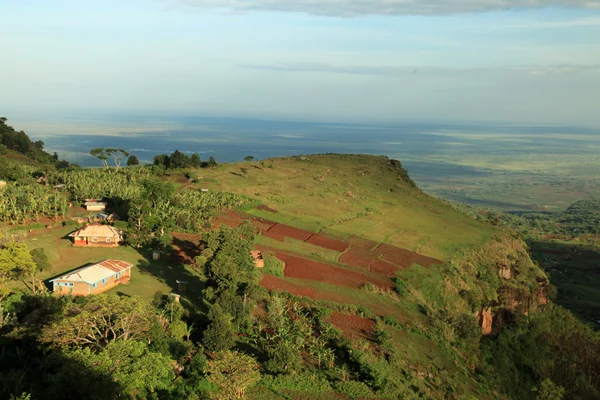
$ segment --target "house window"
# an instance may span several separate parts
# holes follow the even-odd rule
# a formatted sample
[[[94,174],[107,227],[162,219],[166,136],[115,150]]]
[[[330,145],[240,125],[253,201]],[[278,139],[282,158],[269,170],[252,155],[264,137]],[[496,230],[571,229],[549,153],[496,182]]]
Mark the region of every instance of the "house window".
[[[116,273],[116,278],[118,279],[121,273],[119,272]]]
[[[112,239],[109,237],[106,238],[106,243],[110,243]]]
[[[103,280],[102,278],[102,283],[105,284],[106,284],[107,279],[105,277]]]
[[[69,288],[70,287],[73,287],[75,285],[72,283],[68,283]]]
[[[98,238],[96,237],[92,237],[92,242],[98,242]]]
[[[97,283],[95,283],[91,286],[95,289],[97,287]]]

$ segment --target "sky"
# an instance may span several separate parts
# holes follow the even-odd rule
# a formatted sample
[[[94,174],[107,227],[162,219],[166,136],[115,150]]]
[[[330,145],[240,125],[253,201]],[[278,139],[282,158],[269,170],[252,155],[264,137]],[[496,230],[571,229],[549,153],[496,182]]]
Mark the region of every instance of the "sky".
[[[299,120],[361,122],[442,121],[600,125],[600,0],[117,0],[52,0],[0,0],[0,113],[11,119],[11,115],[110,112],[148,114],[223,116]]]

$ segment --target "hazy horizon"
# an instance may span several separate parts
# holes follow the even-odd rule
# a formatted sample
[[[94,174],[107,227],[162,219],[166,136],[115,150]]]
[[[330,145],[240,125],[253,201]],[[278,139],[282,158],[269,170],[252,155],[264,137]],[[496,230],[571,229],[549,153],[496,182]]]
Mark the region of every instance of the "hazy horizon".
[[[315,2],[273,1],[171,0],[89,1],[60,0],[52,3],[36,0],[4,3],[1,50],[5,61],[0,66],[0,111],[13,120],[26,111],[33,115],[96,112],[132,114],[194,115],[308,121],[382,123],[408,121],[496,121],[502,123],[600,125],[597,109],[600,91],[600,1],[563,0],[548,2],[533,0],[528,2],[479,0],[470,2],[424,1],[329,1]]]

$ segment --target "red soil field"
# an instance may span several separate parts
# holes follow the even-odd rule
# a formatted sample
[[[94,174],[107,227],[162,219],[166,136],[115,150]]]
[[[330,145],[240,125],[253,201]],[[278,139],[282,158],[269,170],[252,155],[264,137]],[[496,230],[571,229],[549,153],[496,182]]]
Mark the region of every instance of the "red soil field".
[[[394,276],[396,271],[403,269],[399,266],[383,260],[377,259],[371,264],[370,271],[379,274],[389,276]]]
[[[372,320],[355,315],[344,314],[336,312],[333,312],[327,320],[329,322],[341,330],[346,337],[352,340],[362,339],[375,340],[376,323]]]
[[[349,244],[345,242],[323,236],[317,234],[313,234],[306,240],[306,242],[317,246],[336,251],[340,252],[344,252],[349,246]]]
[[[268,290],[283,291],[291,293],[297,296],[302,296],[309,297],[313,299],[317,299],[316,291],[308,288],[302,287],[286,281],[280,278],[267,274],[263,274],[260,284],[263,287]]]
[[[301,296],[308,297],[314,300],[328,300],[340,303],[350,303],[349,299],[337,294],[323,291],[317,291],[313,289],[307,288],[297,284],[289,282],[281,278],[266,274],[263,274],[260,284],[264,289],[280,292],[287,292],[297,296]]]
[[[331,265],[316,262],[287,254],[277,253],[276,257],[285,263],[285,277],[305,279],[327,283],[332,285],[358,289],[363,285],[369,282],[375,285],[386,289],[392,287],[392,282],[387,280],[369,277],[358,272],[350,271],[335,267]]]
[[[223,224],[232,227],[237,227],[243,223],[247,218],[245,218],[236,212],[235,211],[231,211],[226,213],[218,215],[213,222],[213,227],[218,227]]]
[[[361,267],[373,272],[388,275],[393,275],[396,271],[410,266],[416,264],[427,267],[436,264],[442,264],[442,261],[429,257],[404,249],[384,244],[379,245],[375,242],[354,238],[350,240],[351,244],[351,248],[340,257],[339,261],[345,264]]]
[[[270,228],[267,232],[267,236],[272,235],[279,237],[283,236],[302,241],[308,240],[307,239],[314,234],[311,232],[296,228],[286,225],[277,223]]]
[[[339,262],[349,265],[356,266],[369,270],[370,266],[374,260],[373,256],[369,253],[362,252],[359,250],[357,250],[352,247],[350,250],[345,253],[339,258]]]
[[[257,207],[256,208],[256,209],[266,211],[272,213],[277,213],[278,211],[272,208],[265,205],[261,205]]]
[[[250,221],[252,225],[264,232],[268,231],[270,228],[276,224],[275,222],[267,220],[263,218],[257,217],[255,217]]]
[[[380,253],[386,261],[396,264],[402,267],[408,267],[414,264],[417,264],[426,267],[436,264],[443,264],[442,261],[429,257],[401,248],[391,246],[387,244],[381,244],[375,251],[377,257]]]

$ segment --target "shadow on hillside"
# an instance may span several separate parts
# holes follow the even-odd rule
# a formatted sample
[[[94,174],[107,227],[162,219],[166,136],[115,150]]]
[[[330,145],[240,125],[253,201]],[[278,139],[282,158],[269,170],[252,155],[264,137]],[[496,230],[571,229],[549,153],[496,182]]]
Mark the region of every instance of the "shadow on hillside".
[[[172,292],[182,296],[181,300],[184,305],[188,305],[197,312],[207,312],[208,310],[203,300],[203,291],[205,288],[205,282],[197,275],[186,269],[182,264],[173,262],[170,256],[163,254],[159,260],[152,260],[149,251],[141,251],[140,254],[144,255],[145,259],[139,262],[137,265],[141,272],[150,274],[171,288]],[[177,282],[186,282],[183,286]]]
[[[550,276],[550,281],[558,290],[556,302],[574,313],[585,322],[593,325],[596,329],[600,329],[600,250],[590,246],[542,241],[529,241],[529,245],[532,259],[538,263]]]
[[[96,400],[117,398],[123,394],[122,386],[110,375],[91,368],[83,363],[58,351],[50,352],[40,350],[30,342],[23,340],[3,340],[3,350],[0,354],[0,398],[9,399],[24,393],[31,393],[31,398],[40,399],[55,399],[74,400],[85,399]]]
[[[181,264],[193,264],[195,261],[195,257],[200,256],[200,251],[199,244],[191,241],[174,237],[172,241],[173,249],[170,258],[171,262]]]

